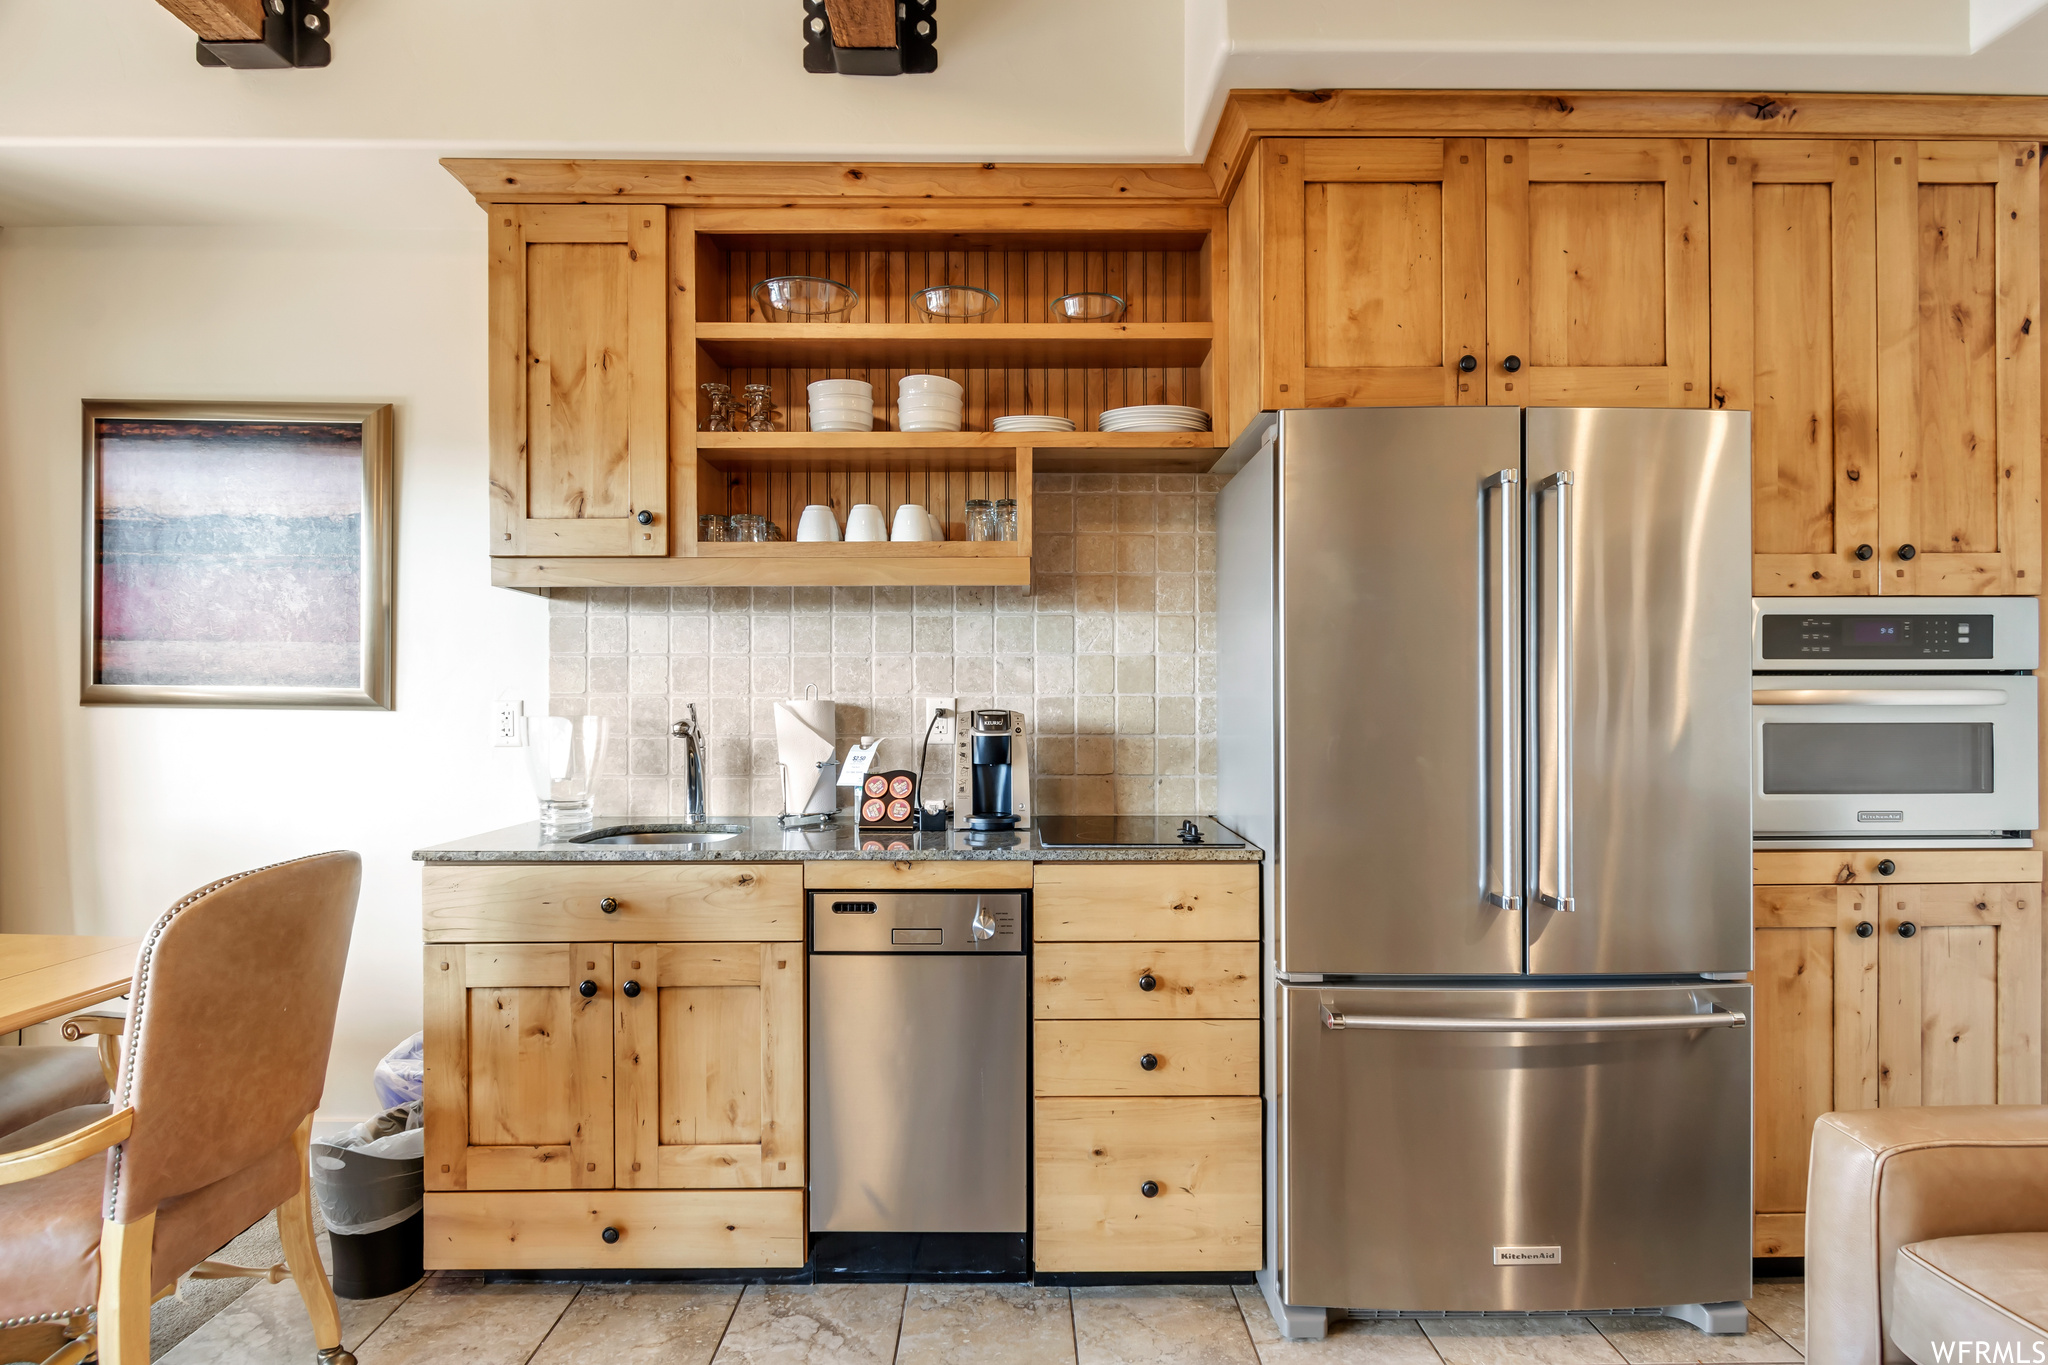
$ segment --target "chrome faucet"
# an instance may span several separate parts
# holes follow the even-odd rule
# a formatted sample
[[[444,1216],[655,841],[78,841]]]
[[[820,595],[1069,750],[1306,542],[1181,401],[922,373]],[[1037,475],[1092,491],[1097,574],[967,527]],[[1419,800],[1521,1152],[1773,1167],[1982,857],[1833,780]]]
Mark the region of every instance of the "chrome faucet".
[[[675,722],[671,728],[672,737],[685,741],[687,747],[686,762],[686,819],[693,824],[705,820],[704,793],[703,734],[698,722],[694,703],[688,705],[688,719]]]

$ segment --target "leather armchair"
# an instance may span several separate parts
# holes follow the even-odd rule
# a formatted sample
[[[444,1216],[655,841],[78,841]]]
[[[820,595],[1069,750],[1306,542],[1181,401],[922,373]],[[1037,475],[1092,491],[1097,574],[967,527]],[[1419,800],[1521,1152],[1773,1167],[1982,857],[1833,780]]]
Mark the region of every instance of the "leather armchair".
[[[149,1307],[206,1256],[274,1208],[293,1279],[311,1318],[322,1365],[354,1365],[341,1343],[338,1308],[319,1259],[311,1218],[307,1143],[323,1083],[346,953],[360,886],[360,858],[340,851],[278,864],[218,881],[183,899],[159,919],[144,941],[133,982],[129,1043],[111,1104],[74,1106],[0,1138],[0,1328],[97,1318],[95,1334],[70,1340],[45,1365],[72,1365],[96,1352],[103,1365],[148,1365]]]
[[[2035,1361],[2037,1342],[2048,1353],[2048,1107],[2011,1105],[1884,1109],[1831,1113],[1817,1121],[1811,1152],[1806,1237],[1808,1361],[1815,1365],[1933,1364],[1942,1357],[1936,1343],[2013,1342],[2015,1353],[1997,1359]]]

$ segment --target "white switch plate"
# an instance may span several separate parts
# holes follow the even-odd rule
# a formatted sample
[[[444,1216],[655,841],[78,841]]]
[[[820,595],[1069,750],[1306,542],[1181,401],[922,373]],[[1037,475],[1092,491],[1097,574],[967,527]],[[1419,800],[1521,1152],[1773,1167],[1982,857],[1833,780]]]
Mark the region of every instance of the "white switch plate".
[[[501,701],[495,703],[493,727],[493,743],[495,747],[523,747],[526,743],[526,719],[523,713],[523,703],[519,701]]]
[[[923,720],[929,725],[935,712],[941,713],[937,723],[930,731],[931,742],[937,744],[951,744],[954,737],[954,728],[957,715],[957,697],[925,697],[924,701]]]

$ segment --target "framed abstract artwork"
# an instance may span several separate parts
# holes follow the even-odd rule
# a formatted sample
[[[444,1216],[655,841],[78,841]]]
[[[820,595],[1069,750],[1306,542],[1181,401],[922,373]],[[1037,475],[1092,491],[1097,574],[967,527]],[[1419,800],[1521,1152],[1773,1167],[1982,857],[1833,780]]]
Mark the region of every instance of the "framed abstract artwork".
[[[392,408],[370,404],[87,401],[84,405],[84,546],[82,703],[111,704],[389,709],[392,705],[394,564]]]

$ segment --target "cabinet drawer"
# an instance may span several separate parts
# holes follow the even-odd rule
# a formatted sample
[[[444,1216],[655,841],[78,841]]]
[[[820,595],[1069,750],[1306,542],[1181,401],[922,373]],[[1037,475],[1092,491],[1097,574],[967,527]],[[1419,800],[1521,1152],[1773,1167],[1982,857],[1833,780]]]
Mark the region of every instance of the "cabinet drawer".
[[[1254,864],[1152,862],[1119,864],[1039,864],[1034,885],[1034,938],[1038,941],[1149,941],[1258,940],[1260,928],[1258,865]]]
[[[1174,1272],[1252,1270],[1262,1264],[1262,1166],[1260,1101],[1252,1098],[1123,1100],[1048,1098],[1035,1104],[1035,1253],[1038,1270],[1056,1272]],[[1143,1189],[1149,1180],[1157,1191],[1148,1198]]]
[[[983,890],[1028,889],[1033,886],[1033,863],[1017,860],[952,861],[947,860],[878,859],[814,861],[804,864],[804,886],[809,889],[866,890]]]
[[[1046,945],[1035,953],[1034,1008],[1039,1019],[1147,1019],[1254,1018],[1258,1017],[1257,944],[1248,942],[1217,943],[1083,943]]]
[[[1252,1095],[1259,1094],[1259,1026],[1257,1020],[1041,1021],[1035,1028],[1034,1086],[1038,1095],[1149,1096]],[[1148,1070],[1142,1062],[1149,1058],[1156,1064]]]
[[[802,871],[798,864],[621,864],[601,865],[537,864],[510,865],[429,864],[424,871],[424,927],[427,942],[617,941],[799,941],[803,938]]]
[[[2039,850],[1910,849],[1906,850],[1766,850],[1753,854],[1753,880],[1759,885],[1830,884],[1907,884],[2041,881],[2043,874],[2043,853]],[[1880,871],[1879,864],[1890,862],[1891,872]]]
[[[425,1266],[436,1270],[800,1267],[807,1258],[802,1190],[759,1190],[755,1191],[641,1191],[436,1193],[425,1196]],[[605,1242],[601,1233],[609,1226],[620,1232],[616,1243]]]

